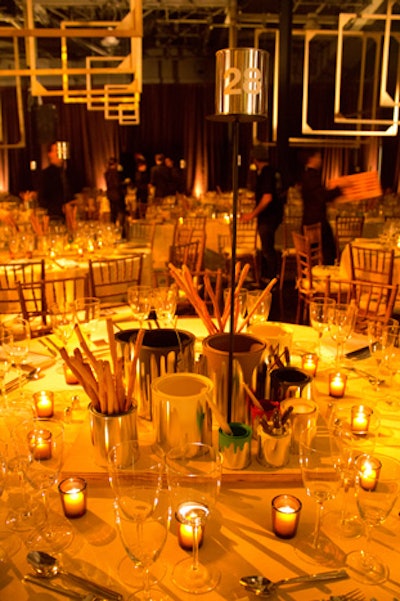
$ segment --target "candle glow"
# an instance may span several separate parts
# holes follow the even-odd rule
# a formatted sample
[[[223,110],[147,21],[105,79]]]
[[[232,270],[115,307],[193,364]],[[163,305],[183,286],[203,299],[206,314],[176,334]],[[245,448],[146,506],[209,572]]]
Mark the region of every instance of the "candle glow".
[[[361,405],[352,407],[351,412],[351,429],[354,434],[361,435],[365,435],[368,433],[370,421],[370,418],[373,412],[371,408]]]
[[[33,455],[34,460],[40,461],[41,460],[47,460],[51,459],[52,453],[52,433],[48,430],[41,429],[39,430],[33,430],[28,433],[28,441],[30,450]]]
[[[339,373],[329,374],[329,395],[335,398],[342,398],[345,392],[347,380],[347,375]]]
[[[61,497],[61,501],[64,513],[67,518],[77,518],[83,516],[86,512],[86,481],[82,478],[73,477],[63,480],[59,485],[59,490]]]
[[[361,488],[368,491],[374,491],[377,485],[379,479],[379,475],[382,464],[379,460],[371,457],[369,457],[361,464],[359,472],[360,484]]]
[[[318,362],[318,356],[314,353],[307,353],[302,356],[302,370],[312,377],[316,377],[315,376],[317,372]]]
[[[290,495],[283,494],[276,497],[272,500],[272,526],[274,533],[277,537],[287,539],[292,538],[296,535],[302,505],[299,499]]]
[[[53,392],[44,390],[34,394],[33,396],[35,407],[37,417],[45,418],[49,418],[53,416],[54,412],[54,396]]]
[[[176,517],[178,524],[178,542],[182,549],[189,551],[193,550],[194,537],[197,533],[198,547],[200,548],[204,539],[204,524],[201,522],[202,518],[198,515],[202,515],[204,519],[208,514],[208,509],[203,505],[198,505],[194,503],[183,503],[178,509],[176,513]]]

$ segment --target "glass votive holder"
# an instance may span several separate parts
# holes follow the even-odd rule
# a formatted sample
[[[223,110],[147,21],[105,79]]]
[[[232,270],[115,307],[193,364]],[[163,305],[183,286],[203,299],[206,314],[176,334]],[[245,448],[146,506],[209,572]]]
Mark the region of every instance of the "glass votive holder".
[[[318,355],[315,353],[307,353],[303,355],[302,356],[302,370],[307,373],[308,376],[314,377],[316,376],[318,364]]]
[[[345,393],[347,381],[347,375],[339,372],[329,373],[329,396],[336,398],[342,398]]]
[[[80,382],[79,381],[74,374],[70,368],[69,368],[65,363],[63,367],[64,371],[64,374],[66,383],[72,385],[77,384]]]
[[[43,429],[37,429],[31,430],[28,434],[28,443],[30,451],[35,461],[45,461],[51,459],[52,455],[52,434],[49,430]]]
[[[42,390],[37,392],[33,394],[34,406],[37,417],[44,418],[49,418],[53,416],[54,412],[54,393],[51,391]]]
[[[77,477],[71,477],[63,480],[59,483],[58,487],[60,494],[61,501],[64,514],[67,518],[78,518],[82,516],[86,513],[87,497],[87,483],[83,478]]]
[[[195,532],[195,528],[197,532],[198,548],[202,546],[204,539],[204,533],[205,527],[204,523],[199,523],[204,521],[204,512],[205,506],[203,505],[200,506],[192,502],[187,502],[180,505],[175,515],[177,521],[178,527],[177,533],[179,546],[186,551],[192,551]],[[198,518],[198,523],[195,522],[198,515],[199,507],[203,516],[203,518]]]
[[[359,481],[360,487],[364,490],[373,492],[378,484],[382,464],[379,459],[375,458],[371,456],[361,456],[358,460],[358,471]]]
[[[275,535],[280,538],[287,539],[293,538],[296,534],[298,526],[302,504],[299,499],[291,495],[286,494],[282,494],[272,498],[272,528]]]
[[[353,406],[351,409],[351,421],[350,425],[351,431],[355,434],[360,436],[364,436],[368,434],[370,422],[371,417],[373,413],[373,409],[367,406],[360,405],[358,406]]]

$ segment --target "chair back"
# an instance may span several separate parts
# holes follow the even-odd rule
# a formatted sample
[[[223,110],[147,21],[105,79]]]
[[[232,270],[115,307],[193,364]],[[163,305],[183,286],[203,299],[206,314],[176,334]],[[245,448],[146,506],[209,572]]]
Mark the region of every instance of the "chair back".
[[[372,244],[362,245],[354,244],[350,243],[350,255],[351,279],[382,284],[393,284],[394,249],[387,250],[377,245]]]
[[[89,260],[89,279],[90,293],[101,300],[102,304],[119,304],[127,302],[127,290],[130,286],[140,284],[143,264],[143,254],[138,253],[117,258]]]
[[[49,308],[54,304],[64,305],[66,303],[71,302],[77,299],[89,296],[90,289],[89,286],[89,274],[82,275],[68,278],[47,279],[43,281],[44,291],[44,298],[47,308]]]
[[[8,263],[0,264],[0,314],[22,314],[21,300],[18,283],[25,284],[35,282],[39,282],[45,278],[45,259],[38,261],[31,261],[23,263]]]
[[[322,236],[321,223],[318,223],[310,225],[303,225],[303,233],[305,237],[309,240],[311,256],[312,256],[313,265],[317,264],[322,265],[323,263]]]
[[[364,216],[356,216],[336,215],[335,239],[337,256],[339,260],[342,251],[346,244],[351,243],[356,238],[362,237],[364,222]]]
[[[201,266],[202,258],[199,252],[199,240],[187,243],[177,245],[171,248],[171,263],[177,267],[181,268],[184,264],[192,273],[200,272]]]
[[[47,322],[47,310],[44,293],[44,282],[42,280],[38,282],[31,282],[27,283],[17,282],[17,286],[21,311],[23,319],[27,321],[30,325],[31,335],[33,337],[47,334],[51,332],[51,327]]]
[[[156,223],[155,221],[148,221],[144,219],[135,220],[135,219],[128,218],[126,226],[127,232],[127,239],[132,242],[140,246],[147,246],[152,249],[153,248],[155,235]]]

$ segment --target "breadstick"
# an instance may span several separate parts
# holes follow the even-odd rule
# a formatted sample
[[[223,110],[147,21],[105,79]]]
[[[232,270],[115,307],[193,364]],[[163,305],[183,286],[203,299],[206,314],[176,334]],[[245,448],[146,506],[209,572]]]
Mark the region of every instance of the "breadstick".
[[[132,403],[132,398],[135,385],[137,365],[141,349],[145,331],[144,329],[140,329],[137,335],[134,348],[134,353],[129,374],[129,378],[127,392],[125,402],[125,410],[128,410]]]

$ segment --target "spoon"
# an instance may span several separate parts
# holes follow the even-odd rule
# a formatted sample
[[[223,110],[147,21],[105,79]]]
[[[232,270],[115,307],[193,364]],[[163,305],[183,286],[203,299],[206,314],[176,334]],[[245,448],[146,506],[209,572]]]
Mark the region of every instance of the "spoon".
[[[39,379],[40,375],[41,367],[37,367],[32,369],[28,373],[23,375],[21,378],[21,384],[23,384],[27,381],[35,380]],[[6,394],[18,388],[19,387],[20,379],[18,376],[6,384],[5,388]]]
[[[37,575],[46,579],[50,579],[59,576],[65,577],[72,582],[91,592],[101,596],[112,601],[123,601],[123,596],[115,591],[99,585],[91,581],[62,569],[59,565],[56,558],[42,551],[34,551],[27,554],[27,560],[34,569]]]
[[[276,582],[272,582],[268,578],[261,576],[245,576],[240,579],[240,584],[253,593],[260,596],[269,596],[278,586],[301,583],[311,584],[318,582],[348,578],[348,573],[344,570],[335,570],[326,572],[283,579]]]

